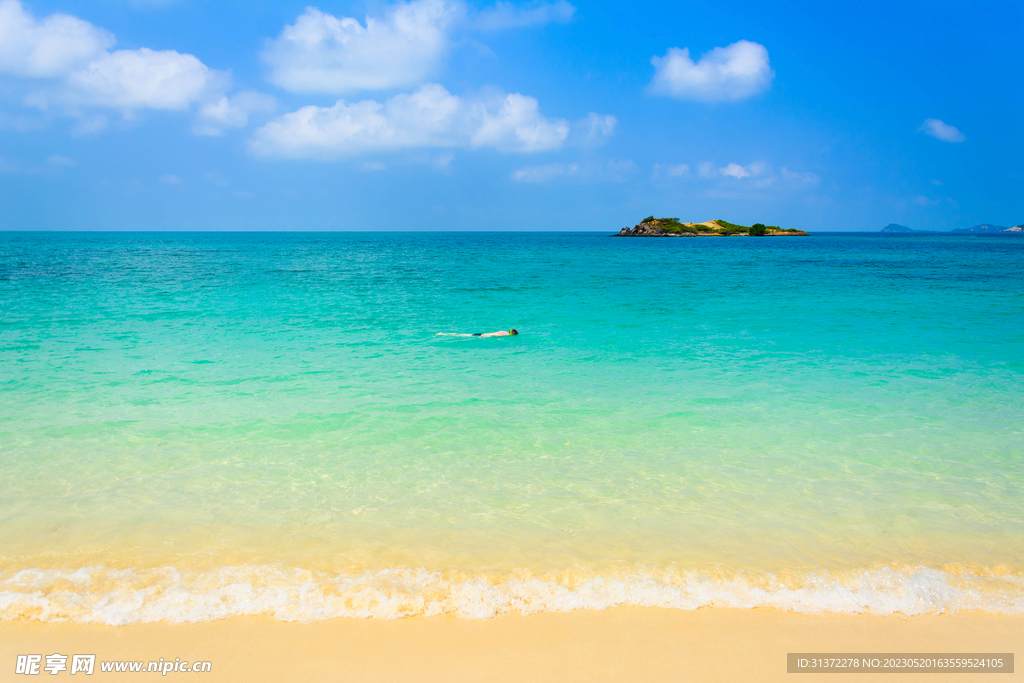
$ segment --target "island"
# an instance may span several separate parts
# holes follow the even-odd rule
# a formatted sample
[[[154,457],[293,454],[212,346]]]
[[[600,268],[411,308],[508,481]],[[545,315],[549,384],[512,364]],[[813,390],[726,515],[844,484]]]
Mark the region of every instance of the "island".
[[[1019,233],[1024,232],[1024,226],[1018,226],[1007,228],[992,224],[981,224],[967,228],[952,229],[950,232],[954,234],[986,234]],[[895,223],[891,223],[879,231],[883,233],[930,233],[935,234],[935,231],[915,230]]]
[[[966,228],[959,228],[951,230],[950,232],[958,234],[991,234],[1010,231],[1008,227],[989,224],[981,224]]]
[[[885,233],[895,233],[906,234],[910,233],[917,234],[934,234],[934,231],[913,229],[899,224],[891,223],[890,224],[881,229],[880,232]]]
[[[626,227],[614,236],[664,237],[733,236],[809,236],[807,232],[795,229],[788,229],[756,223],[751,226],[745,226],[732,223],[720,219],[697,223],[680,222],[679,218],[656,218],[652,215],[644,219],[632,228]]]

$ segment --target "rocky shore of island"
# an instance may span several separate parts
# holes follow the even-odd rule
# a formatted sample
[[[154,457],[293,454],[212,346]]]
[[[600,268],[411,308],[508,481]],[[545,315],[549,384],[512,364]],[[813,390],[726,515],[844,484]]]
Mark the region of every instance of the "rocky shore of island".
[[[677,218],[656,218],[649,216],[632,228],[624,227],[615,236],[644,237],[690,237],[713,236],[809,236],[806,231],[782,228],[778,226],[769,226],[759,223],[747,226],[732,223],[719,219],[698,223],[682,222]]]

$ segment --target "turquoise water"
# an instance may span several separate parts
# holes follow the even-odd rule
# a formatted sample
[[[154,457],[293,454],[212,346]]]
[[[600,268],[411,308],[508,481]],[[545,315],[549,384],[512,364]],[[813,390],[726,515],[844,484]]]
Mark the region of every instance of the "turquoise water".
[[[342,615],[387,617],[445,612],[480,618],[512,610],[599,608],[614,604],[773,606],[796,610],[911,614],[966,609],[1024,614],[1024,238],[997,236],[821,234],[805,238],[629,239],[596,234],[504,233],[163,234],[0,233],[0,617],[106,622],[193,621],[254,612],[303,621]],[[437,337],[436,332],[486,332],[511,327],[517,338]]]

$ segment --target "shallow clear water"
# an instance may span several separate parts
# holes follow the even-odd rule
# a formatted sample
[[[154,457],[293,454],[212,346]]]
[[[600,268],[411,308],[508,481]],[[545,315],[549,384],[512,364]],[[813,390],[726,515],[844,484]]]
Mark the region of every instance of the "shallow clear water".
[[[626,604],[768,604],[791,609],[914,613],[961,609],[1024,612],[1024,239],[1011,237],[827,234],[803,238],[614,239],[602,234],[416,233],[250,234],[0,233],[0,617],[93,621],[200,620],[240,613],[269,613],[284,619],[316,619],[345,614],[388,616],[446,611],[466,615]],[[520,336],[484,339],[436,336],[436,332],[486,332],[515,326]]]

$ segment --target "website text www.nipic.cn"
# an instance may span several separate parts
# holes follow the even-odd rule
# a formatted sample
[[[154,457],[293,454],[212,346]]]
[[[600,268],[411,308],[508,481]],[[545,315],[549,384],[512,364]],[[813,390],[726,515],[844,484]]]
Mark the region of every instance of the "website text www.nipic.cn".
[[[206,673],[212,671],[212,663],[208,661],[183,661],[179,658],[148,661],[114,660],[96,662],[96,655],[92,654],[63,655],[56,653],[51,655],[34,654],[17,656],[15,674],[28,675],[38,675],[43,672],[53,675],[66,671],[71,675],[80,674],[91,675],[97,670],[104,673],[159,673],[165,676],[169,673]]]

